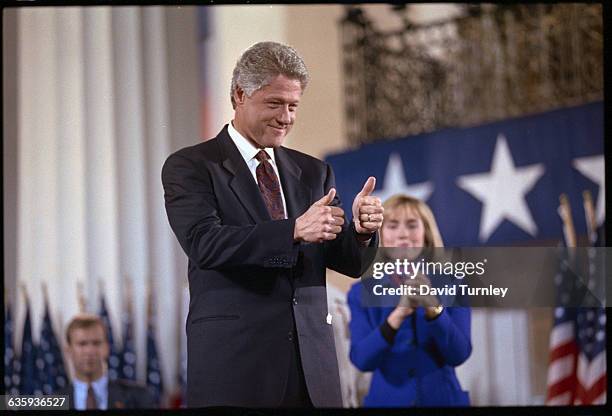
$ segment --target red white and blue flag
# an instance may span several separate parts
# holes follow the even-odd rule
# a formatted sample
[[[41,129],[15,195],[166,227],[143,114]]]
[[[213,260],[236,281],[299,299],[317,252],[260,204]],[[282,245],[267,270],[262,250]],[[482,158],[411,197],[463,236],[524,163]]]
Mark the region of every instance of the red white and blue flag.
[[[548,373],[546,405],[594,405],[606,403],[607,381],[606,350],[606,315],[605,308],[569,308],[560,306],[555,309],[554,325],[551,332],[550,345],[550,360]],[[559,273],[556,277],[558,304],[563,304],[563,297],[568,295],[572,289],[571,285],[578,280],[567,275],[572,272],[565,258],[561,265]],[[601,261],[597,261],[594,250],[592,252],[589,271],[592,275],[597,267],[602,267]],[[604,239],[599,239],[600,243],[595,242],[594,246],[599,246]]]
[[[546,405],[590,405],[606,403],[606,369],[605,330],[606,316],[604,308],[569,308],[557,307],[555,313],[555,321],[551,336],[551,347],[549,371]]]

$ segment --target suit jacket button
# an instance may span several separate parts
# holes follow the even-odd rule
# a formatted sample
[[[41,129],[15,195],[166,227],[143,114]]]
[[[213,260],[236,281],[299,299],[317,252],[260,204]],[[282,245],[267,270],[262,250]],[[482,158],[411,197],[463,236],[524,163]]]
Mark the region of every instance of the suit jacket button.
[[[294,297],[293,296],[292,303],[295,305],[299,304],[298,303],[297,299]]]
[[[288,339],[289,341],[293,341],[294,337],[293,335],[293,331],[289,331],[288,334]]]

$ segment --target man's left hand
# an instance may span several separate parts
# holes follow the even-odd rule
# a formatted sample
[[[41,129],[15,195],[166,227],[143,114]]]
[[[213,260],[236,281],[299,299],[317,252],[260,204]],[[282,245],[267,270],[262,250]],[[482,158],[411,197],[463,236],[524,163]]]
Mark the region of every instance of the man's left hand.
[[[353,219],[357,233],[362,234],[372,234],[379,230],[383,221],[383,216],[384,208],[379,197],[370,196],[374,189],[376,180],[375,177],[369,177],[365,183],[362,189],[356,196],[352,205],[352,209]]]

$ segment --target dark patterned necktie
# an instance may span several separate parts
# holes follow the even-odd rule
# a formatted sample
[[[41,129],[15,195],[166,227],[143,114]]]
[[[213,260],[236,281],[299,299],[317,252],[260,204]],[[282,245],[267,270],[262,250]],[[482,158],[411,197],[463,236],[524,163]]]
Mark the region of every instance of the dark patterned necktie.
[[[87,396],[86,403],[86,409],[97,409],[97,402],[95,396],[94,391],[91,384],[88,384]]]
[[[260,150],[256,155],[256,159],[260,162],[256,169],[256,175],[259,188],[271,217],[275,220],[284,219],[285,215],[281,194],[280,183],[276,174],[272,166],[268,160],[269,156],[264,150]]]

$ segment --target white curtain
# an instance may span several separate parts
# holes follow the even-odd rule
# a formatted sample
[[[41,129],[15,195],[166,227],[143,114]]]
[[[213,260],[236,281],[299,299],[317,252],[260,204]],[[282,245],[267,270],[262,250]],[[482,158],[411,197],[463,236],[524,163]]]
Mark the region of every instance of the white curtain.
[[[169,228],[164,208],[160,174],[163,161],[171,152],[184,145],[197,142],[199,125],[196,9],[192,7],[94,7],[24,8],[15,11],[16,21],[16,137],[5,137],[16,142],[16,195],[4,195],[16,199],[16,254],[12,284],[24,287],[25,291],[13,290],[16,315],[16,340],[20,339],[25,310],[22,293],[26,293],[30,301],[34,338],[38,341],[43,311],[43,282],[47,287],[51,312],[56,331],[61,337],[66,324],[79,310],[77,286],[82,285],[86,311],[98,313],[101,288],[105,295],[116,340],[120,338],[120,323],[125,297],[130,287],[136,341],[138,380],[145,381],[147,293],[151,285],[156,318],[158,347],[165,386],[171,389],[177,383],[179,339],[185,327],[180,315],[186,260]]]
[[[466,362],[457,368],[457,374],[464,389],[469,390],[472,406],[513,406],[534,404],[534,387],[530,375],[530,341],[528,337],[529,322],[526,309],[473,308],[472,313],[471,335],[473,348],[470,356]]]

